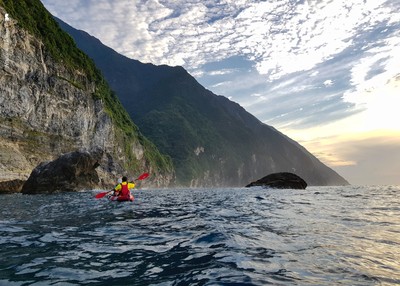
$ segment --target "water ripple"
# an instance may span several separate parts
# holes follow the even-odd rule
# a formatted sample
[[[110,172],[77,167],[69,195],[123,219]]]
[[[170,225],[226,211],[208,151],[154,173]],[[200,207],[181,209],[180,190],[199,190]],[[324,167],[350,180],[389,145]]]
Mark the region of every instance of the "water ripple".
[[[134,203],[117,203],[92,198],[97,191],[79,193],[29,196],[20,194],[2,196],[0,204],[0,285],[252,285],[374,285],[378,284],[395,285],[400,283],[400,218],[399,187],[311,187],[306,190],[222,189],[153,190],[138,191]]]

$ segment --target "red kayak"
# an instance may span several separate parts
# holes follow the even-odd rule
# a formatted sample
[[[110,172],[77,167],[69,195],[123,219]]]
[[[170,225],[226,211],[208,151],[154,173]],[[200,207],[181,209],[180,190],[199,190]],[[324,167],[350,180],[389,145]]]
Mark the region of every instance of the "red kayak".
[[[133,201],[134,199],[134,197],[131,193],[130,196],[111,196],[110,195],[109,200],[114,201]]]

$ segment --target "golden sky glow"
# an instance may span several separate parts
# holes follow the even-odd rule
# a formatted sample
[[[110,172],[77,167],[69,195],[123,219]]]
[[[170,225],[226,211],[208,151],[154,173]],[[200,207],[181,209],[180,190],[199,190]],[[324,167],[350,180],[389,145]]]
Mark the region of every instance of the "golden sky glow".
[[[400,185],[400,165],[396,164],[400,159],[400,80],[394,78],[382,86],[365,88],[364,90],[355,92],[346,96],[346,100],[354,103],[365,110],[347,118],[327,124],[305,129],[299,129],[295,130],[288,128],[281,131],[300,143],[323,162],[334,169],[339,170],[340,174],[347,178],[346,171],[350,168],[360,168],[360,164],[375,164],[378,170],[392,169],[389,172],[391,177],[387,184],[396,184]],[[380,150],[383,161],[373,159],[376,154],[370,154],[371,161],[366,161],[368,154],[367,152],[364,158],[356,155],[362,150]],[[375,177],[376,182],[384,184],[387,179],[381,171],[377,174],[373,173],[366,174],[371,180]],[[384,150],[389,150],[390,154],[386,154]],[[358,185],[363,183],[357,179]],[[399,152],[396,152],[397,145]],[[383,165],[378,166],[379,162]]]

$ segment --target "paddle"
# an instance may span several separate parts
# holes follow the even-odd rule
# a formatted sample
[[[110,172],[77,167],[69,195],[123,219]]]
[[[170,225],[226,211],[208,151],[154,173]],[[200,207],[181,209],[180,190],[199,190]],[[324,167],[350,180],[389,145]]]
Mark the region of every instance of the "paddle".
[[[105,196],[113,191],[113,190],[106,192],[102,192],[96,195],[95,198],[101,198],[105,197]],[[142,180],[148,177],[149,175],[149,173],[144,173],[141,175],[136,179],[133,181]]]

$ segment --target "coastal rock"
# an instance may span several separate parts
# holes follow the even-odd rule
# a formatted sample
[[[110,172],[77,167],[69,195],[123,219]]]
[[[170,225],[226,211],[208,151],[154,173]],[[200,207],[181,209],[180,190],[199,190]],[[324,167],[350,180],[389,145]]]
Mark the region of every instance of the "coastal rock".
[[[22,193],[29,194],[63,192],[70,192],[99,187],[99,177],[95,169],[98,167],[103,155],[103,150],[99,149],[95,149],[90,151],[84,151],[80,150],[65,154],[53,161],[49,162],[44,162],[40,164],[34,169],[22,188]]]
[[[247,185],[246,187],[258,186],[262,186],[267,188],[288,189],[305,189],[307,186],[307,184],[303,179],[296,175],[292,173],[286,172],[281,172],[279,173],[274,173],[266,176],[258,180]]]
[[[158,181],[147,180],[155,187],[168,186],[174,177],[174,170],[169,158],[164,156],[139,132],[137,127],[130,119],[123,107],[97,70],[93,62],[78,49],[68,35],[62,32],[42,5],[38,5],[29,0],[22,0],[13,6],[13,1],[0,1],[0,180],[27,179],[34,168],[41,162],[50,161],[65,153],[80,149],[90,150],[98,147],[105,151],[97,171],[101,180],[110,185],[114,184],[116,177],[126,172],[150,171]],[[40,36],[22,27],[40,27]],[[29,13],[30,17],[15,17],[15,15]]]
[[[15,193],[21,192],[22,187],[25,182],[24,180],[16,179],[12,180],[4,181],[0,182],[0,194]]]

